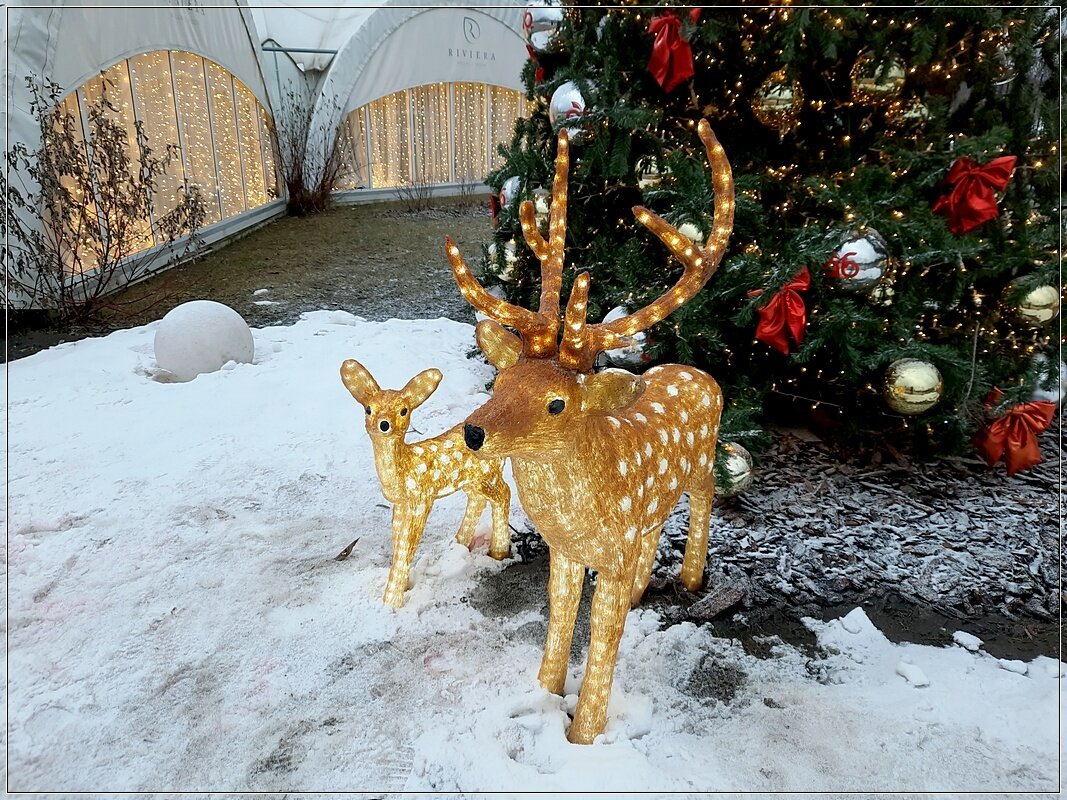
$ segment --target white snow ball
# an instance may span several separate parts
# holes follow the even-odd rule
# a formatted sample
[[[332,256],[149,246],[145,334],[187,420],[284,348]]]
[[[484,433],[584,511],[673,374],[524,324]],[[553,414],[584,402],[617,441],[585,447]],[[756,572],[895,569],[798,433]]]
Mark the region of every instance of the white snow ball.
[[[980,638],[964,631],[957,631],[953,633],[953,641],[957,644],[972,652],[977,652],[983,642]]]
[[[901,661],[897,664],[896,673],[902,677],[910,684],[918,688],[927,686],[931,683],[921,668],[913,664]]]
[[[249,327],[239,313],[224,304],[206,300],[185,302],[168,312],[159,323],[154,340],[155,359],[159,367],[169,372],[182,381],[191,380],[200,374],[216,371],[228,362],[251,363],[254,353],[254,341]]]

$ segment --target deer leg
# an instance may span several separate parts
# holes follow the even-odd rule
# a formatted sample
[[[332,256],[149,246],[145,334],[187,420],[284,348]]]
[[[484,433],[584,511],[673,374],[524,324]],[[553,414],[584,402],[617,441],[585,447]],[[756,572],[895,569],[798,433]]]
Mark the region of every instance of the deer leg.
[[[592,603],[590,643],[585,673],[574,718],[568,733],[568,741],[577,744],[589,744],[602,732],[606,722],[608,704],[618,649],[628,611],[633,582],[629,577],[609,579],[600,574]]]
[[[511,548],[511,536],[509,522],[510,500],[510,489],[503,479],[499,478],[489,494],[489,501],[491,505],[492,523],[492,536],[488,553],[492,558],[500,560],[509,557]]]
[[[584,581],[584,566],[561,555],[556,550],[550,550],[550,572],[548,588],[549,604],[549,621],[544,653],[538,676],[539,684],[553,694],[562,694],[567,672],[574,626]]]
[[[392,564],[389,572],[384,598],[386,604],[396,607],[402,606],[405,592],[409,584],[411,564],[421,538],[429,510],[424,502],[411,508],[405,503],[398,503],[393,509],[393,532],[394,550]]]
[[[631,598],[631,607],[636,607],[640,602],[649,584],[658,548],[659,540],[662,534],[662,530],[658,532],[646,532],[641,538],[639,555],[635,570]]]
[[[697,591],[702,585],[707,556],[710,517],[714,492],[714,482],[709,489],[689,490],[690,517],[686,548],[680,573],[680,580],[687,590],[693,592]]]
[[[470,488],[467,492],[467,504],[465,514],[455,538],[458,543],[469,548],[471,545],[476,528],[487,502],[486,498]]]

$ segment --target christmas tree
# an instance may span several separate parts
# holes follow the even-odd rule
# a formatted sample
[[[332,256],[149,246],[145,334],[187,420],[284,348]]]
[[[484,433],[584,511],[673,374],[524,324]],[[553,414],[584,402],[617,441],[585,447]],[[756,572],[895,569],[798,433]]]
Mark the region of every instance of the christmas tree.
[[[1012,472],[1038,461],[1036,434],[1051,422],[1061,390],[1058,329],[1058,59],[1061,24],[1059,9],[928,5],[911,10],[838,7],[559,7],[534,1],[523,12],[530,56],[524,75],[531,113],[519,121],[502,166],[488,177],[498,194],[494,240],[486,249],[484,282],[500,284],[510,301],[536,307],[540,263],[522,243],[518,203],[532,199],[545,221],[557,129],[566,124],[573,138],[565,291],[583,269],[593,276],[589,320],[599,320],[617,307],[640,308],[675,282],[682,268],[633,217],[632,206],[646,205],[702,244],[710,231],[713,190],[695,125],[707,117],[731,162],[737,187],[735,228],[726,259],[702,293],[629,349],[610,354],[618,365],[639,371],[662,360],[694,364],[716,376],[728,401],[720,437],[743,447],[759,445],[762,427],[770,417],[831,426],[853,441],[877,438],[929,454],[979,451],[991,463],[1002,457]]]

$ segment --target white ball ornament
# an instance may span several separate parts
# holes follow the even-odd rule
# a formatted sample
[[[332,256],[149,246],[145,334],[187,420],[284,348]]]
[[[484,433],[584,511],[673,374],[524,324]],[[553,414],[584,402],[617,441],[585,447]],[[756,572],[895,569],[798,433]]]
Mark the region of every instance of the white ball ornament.
[[[198,300],[184,303],[169,311],[159,323],[154,339],[155,358],[158,366],[182,381],[188,381],[201,374],[217,371],[228,362],[251,363],[254,355],[254,340],[248,325],[238,312],[226,305],[214,301]]]
[[[571,143],[577,145],[585,143],[590,135],[590,130],[582,125],[583,118],[588,113],[586,102],[578,85],[572,81],[567,81],[559,86],[553,93],[549,102],[548,115],[553,128],[557,130],[564,125],[568,128]]]
[[[729,486],[723,487],[716,487],[716,493],[721,497],[728,497],[736,495],[746,490],[753,483],[753,460],[747,449],[737,443],[725,442],[721,445],[724,456],[724,465],[729,481]]]
[[[529,0],[523,12],[522,27],[525,38],[532,49],[539,53],[546,53],[558,49],[559,45],[557,38],[559,28],[563,20],[564,10],[556,3],[543,0]]]
[[[517,176],[512,176],[505,180],[500,191],[499,198],[502,209],[509,208],[517,196],[521,189],[521,179]]]
[[[1058,405],[1062,403],[1064,397],[1067,393],[1067,364],[1060,360],[1058,378],[1054,378],[1049,388],[1043,388],[1041,378],[1036,383],[1031,397],[1032,401],[1043,401],[1052,402]],[[1044,365],[1047,361],[1045,354],[1039,353],[1034,356],[1035,365]]]
[[[862,228],[846,234],[845,240],[836,250],[827,263],[826,268],[827,275],[833,280],[834,287],[845,292],[859,292],[872,290],[880,283],[889,266],[888,244],[879,232],[872,228]]]
[[[644,352],[646,340],[645,332],[640,332],[630,337],[633,343],[622,348],[607,351],[605,355],[609,363],[617,367],[632,370],[638,369],[646,364],[647,360]],[[630,313],[624,306],[615,307],[605,315],[603,322],[608,323],[623,318]]]
[[[698,245],[703,247],[705,243],[705,236],[698,226],[691,222],[685,222],[678,229],[679,233],[685,236]]]

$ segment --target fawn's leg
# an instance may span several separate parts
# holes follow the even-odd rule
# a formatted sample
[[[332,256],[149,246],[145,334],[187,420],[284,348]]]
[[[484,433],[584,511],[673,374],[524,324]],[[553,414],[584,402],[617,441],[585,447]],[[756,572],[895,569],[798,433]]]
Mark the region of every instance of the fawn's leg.
[[[640,603],[649,583],[658,548],[659,540],[662,534],[662,530],[655,532],[647,532],[643,534],[640,543],[640,550],[634,574],[631,596],[631,607],[635,607]]]
[[[491,489],[489,496],[491,507],[493,529],[488,553],[492,558],[500,560],[506,558],[510,555],[511,537],[509,522],[510,498],[510,489],[507,484],[502,478],[499,478]]]
[[[409,585],[410,567],[422,535],[429,510],[424,502],[413,507],[406,503],[399,503],[394,506],[393,515],[393,529],[394,551],[383,602],[395,607],[402,607],[404,594]]]
[[[476,528],[487,502],[486,498],[472,488],[468,488],[466,492],[467,496],[467,504],[465,514],[455,538],[458,543],[469,548],[471,545]]]
[[[600,574],[592,603],[590,643],[585,673],[574,718],[568,733],[568,741],[577,744],[589,744],[602,732],[606,722],[608,704],[618,649],[628,611],[632,588],[632,579],[628,576],[609,579]]]
[[[554,694],[562,694],[566,677],[575,621],[584,580],[584,566],[561,555],[550,549],[550,572],[548,588],[549,602],[549,621],[545,649],[538,676],[541,686]]]
[[[689,490],[690,516],[688,535],[680,576],[680,580],[687,590],[694,592],[701,588],[706,563],[710,518],[714,493],[714,477],[710,486],[699,490]]]

